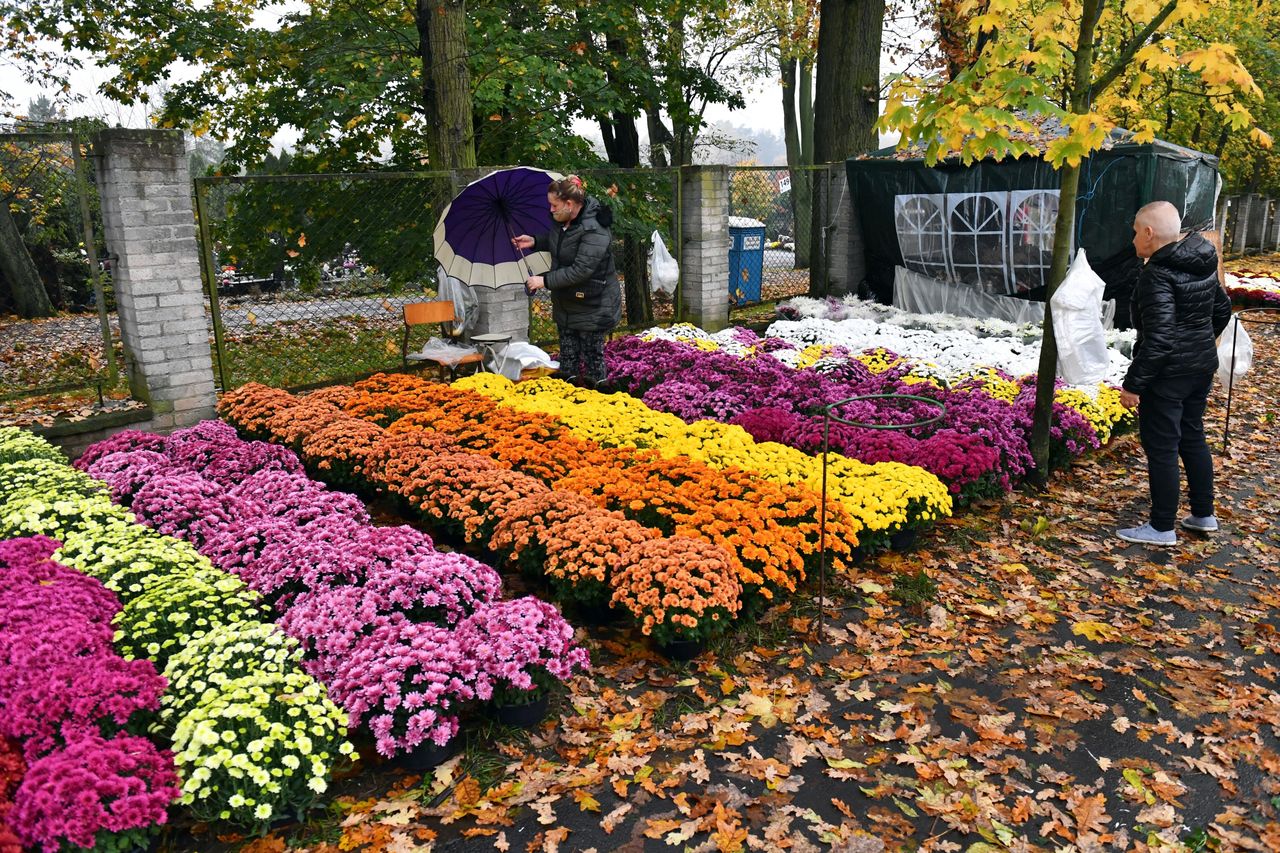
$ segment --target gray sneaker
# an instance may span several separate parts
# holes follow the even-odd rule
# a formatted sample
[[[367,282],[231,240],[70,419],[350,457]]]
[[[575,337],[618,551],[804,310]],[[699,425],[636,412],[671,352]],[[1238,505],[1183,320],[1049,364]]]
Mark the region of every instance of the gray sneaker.
[[[1124,541],[1139,544],[1159,546],[1173,546],[1177,544],[1177,537],[1175,531],[1156,531],[1149,522],[1139,527],[1117,530],[1116,535]]]
[[[1193,515],[1189,515],[1182,519],[1180,523],[1183,528],[1188,530],[1200,532],[1215,532],[1219,530],[1219,525],[1215,516],[1211,515],[1202,517]]]

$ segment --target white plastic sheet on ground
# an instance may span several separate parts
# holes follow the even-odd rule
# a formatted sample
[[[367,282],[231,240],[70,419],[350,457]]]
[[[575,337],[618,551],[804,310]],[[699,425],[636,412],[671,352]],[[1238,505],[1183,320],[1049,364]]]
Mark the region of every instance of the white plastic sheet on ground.
[[[976,288],[939,281],[901,267],[895,267],[894,307],[920,314],[946,313],[957,316],[1000,320],[1011,323],[1040,325],[1043,321],[1044,308],[1042,303],[987,293]]]
[[[1084,249],[1080,249],[1052,298],[1052,317],[1058,352],[1057,373],[1068,383],[1074,385],[1093,385],[1105,379],[1109,365],[1109,358],[1102,318],[1102,299],[1105,283],[1089,266]]]

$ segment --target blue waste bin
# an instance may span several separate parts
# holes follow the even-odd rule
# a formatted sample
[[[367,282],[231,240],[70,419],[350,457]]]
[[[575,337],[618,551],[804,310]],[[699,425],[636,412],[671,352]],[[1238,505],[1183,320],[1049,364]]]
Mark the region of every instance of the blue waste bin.
[[[734,216],[729,218],[730,248],[728,260],[730,301],[737,305],[761,301],[765,235],[765,224],[752,218]]]

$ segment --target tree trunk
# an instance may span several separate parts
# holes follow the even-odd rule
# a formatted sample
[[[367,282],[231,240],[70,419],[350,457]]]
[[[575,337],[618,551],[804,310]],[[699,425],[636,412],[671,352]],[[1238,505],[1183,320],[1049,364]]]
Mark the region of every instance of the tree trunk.
[[[53,316],[55,311],[7,204],[0,203],[0,272],[10,291],[15,312],[23,318],[46,317]]]
[[[875,146],[878,112],[880,56],[885,0],[828,0],[821,5],[818,35],[816,95],[814,101],[814,162],[823,164],[842,161],[851,156],[870,150]],[[810,296],[824,296],[827,290],[826,224],[824,206],[814,203],[811,220],[811,261]]]
[[[658,106],[653,104],[646,111],[647,121],[650,143],[650,163],[653,168],[668,168],[670,161],[665,150],[671,145],[672,135],[661,118]]]
[[[796,269],[810,269],[810,263],[813,185],[815,172],[810,168],[814,163],[814,126],[813,65],[806,59],[800,61],[799,72],[798,101],[800,155],[799,162],[802,168],[792,173],[792,193],[796,201],[796,220],[794,240]]]
[[[1081,168],[1067,164],[1062,167],[1058,210],[1049,285],[1046,291],[1041,350],[1038,369],[1031,441],[1031,449],[1035,467],[1032,477],[1035,484],[1042,488],[1047,485],[1050,472],[1050,445],[1058,354],[1052,319],[1051,300],[1069,268]],[[1084,0],[1071,86],[1071,110],[1077,114],[1086,113],[1092,87],[1092,68],[1094,49],[1094,29],[1097,22],[1100,0]]]
[[[474,169],[477,164],[472,110],[473,106],[468,60],[466,0],[417,0],[417,23],[423,82],[423,104],[425,116],[432,131],[428,138],[428,166],[434,170]]]

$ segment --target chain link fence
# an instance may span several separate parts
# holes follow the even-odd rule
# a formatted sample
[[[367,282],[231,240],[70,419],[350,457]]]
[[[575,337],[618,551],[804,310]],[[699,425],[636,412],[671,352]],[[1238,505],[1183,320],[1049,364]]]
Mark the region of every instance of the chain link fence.
[[[222,391],[253,381],[289,389],[346,381],[378,371],[401,368],[402,305],[435,297],[437,288],[433,233],[440,213],[464,184],[484,172],[463,176],[444,172],[218,177],[196,179],[195,186],[205,280],[213,329],[215,374]],[[621,282],[638,286],[624,316],[641,325],[674,313],[672,299],[648,299],[648,252],[653,231],[674,246],[679,172],[675,170],[595,170],[579,172],[589,193],[614,209],[615,261]],[[530,341],[541,346],[558,341],[548,296],[530,299]]]
[[[201,256],[214,334],[214,368],[219,387],[225,391],[254,380],[286,389],[334,383],[401,366],[402,305],[436,296],[436,268],[431,237],[440,211],[454,195],[449,173],[370,173],[197,178],[195,184]]]
[[[730,169],[730,305],[736,307],[779,300],[807,293],[810,287],[811,247],[810,234],[816,205],[820,222],[826,222],[827,198],[824,166],[798,168],[759,166],[735,166]]]
[[[68,130],[20,129],[0,133],[0,281],[0,422],[33,426],[48,426],[59,420],[82,420],[105,409],[132,405],[118,365],[124,360],[111,290],[109,257],[100,237],[102,231],[98,195],[92,182],[89,145]]]

